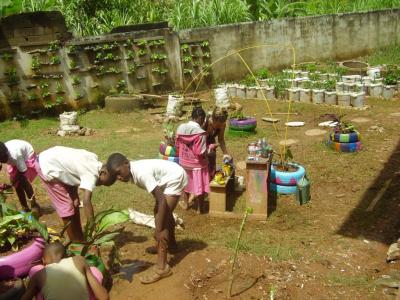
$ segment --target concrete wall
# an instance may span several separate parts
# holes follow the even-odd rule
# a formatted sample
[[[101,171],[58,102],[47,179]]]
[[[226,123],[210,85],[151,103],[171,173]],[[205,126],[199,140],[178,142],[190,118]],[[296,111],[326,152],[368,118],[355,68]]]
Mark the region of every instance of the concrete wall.
[[[261,47],[241,52],[243,58],[253,70],[265,67],[274,69],[292,65],[293,59],[292,52],[283,45],[293,45],[296,55],[296,62],[313,61],[318,61],[331,58],[339,60],[351,58],[368,53],[373,50],[399,41],[400,37],[400,9],[367,12],[285,19],[262,22],[254,22],[186,30],[178,32],[181,42],[186,41],[208,39],[210,43],[211,54],[214,59],[223,57],[232,51],[255,45],[269,45],[269,47]],[[229,80],[238,79],[249,73],[239,57],[235,55],[223,60],[213,68],[213,76],[218,80]]]
[[[296,63],[307,61],[318,61],[330,58],[339,60],[363,55],[375,49],[398,42],[400,38],[400,9],[368,12],[275,20],[264,22],[253,22],[186,30],[175,32],[168,28],[143,29],[135,26],[134,31],[126,32],[126,28],[118,32],[94,37],[75,38],[68,32],[62,15],[58,12],[27,13],[0,19],[0,117],[7,117],[17,114],[28,114],[39,112],[47,106],[58,102],[56,109],[62,110],[67,106],[77,108],[102,101],[123,80],[126,84],[126,92],[166,93],[173,90],[184,89],[193,81],[192,89],[196,87],[203,89],[211,87],[214,82],[242,79],[249,72],[237,54],[228,56],[233,51],[256,45],[256,47],[240,52],[243,58],[253,71],[263,67],[274,69],[290,66],[293,62],[293,54],[288,45],[295,47]],[[108,53],[112,52],[118,59],[111,61],[95,62],[96,53],[103,52]],[[138,46],[140,40],[161,40],[165,43],[160,46]],[[213,62],[217,62],[204,79],[200,81],[198,74]],[[101,66],[107,68],[111,67],[119,71],[114,74],[98,75]],[[42,63],[39,70],[32,70],[32,64],[36,56]],[[154,61],[150,55],[164,53],[167,59]],[[112,50],[94,50],[95,46],[116,45]],[[129,70],[133,63],[140,65],[133,75]],[[158,68],[169,70],[161,76],[153,70]],[[74,46],[78,49],[76,53],[69,53],[70,46]],[[140,49],[146,50],[147,54],[143,56],[137,55]],[[129,50],[134,51],[134,58],[127,58]],[[56,57],[60,60],[56,65],[49,62]],[[50,50],[55,41],[59,46],[56,50]],[[71,68],[71,61],[77,61],[77,68]],[[74,84],[76,77],[80,82]]]

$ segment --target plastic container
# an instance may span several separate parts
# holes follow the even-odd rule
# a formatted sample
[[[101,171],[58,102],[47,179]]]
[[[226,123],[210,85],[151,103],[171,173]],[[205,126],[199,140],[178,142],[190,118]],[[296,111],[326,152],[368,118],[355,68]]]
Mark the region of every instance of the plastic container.
[[[305,204],[309,202],[311,198],[310,189],[310,182],[305,175],[302,179],[297,182],[296,198],[299,204],[301,205]]]

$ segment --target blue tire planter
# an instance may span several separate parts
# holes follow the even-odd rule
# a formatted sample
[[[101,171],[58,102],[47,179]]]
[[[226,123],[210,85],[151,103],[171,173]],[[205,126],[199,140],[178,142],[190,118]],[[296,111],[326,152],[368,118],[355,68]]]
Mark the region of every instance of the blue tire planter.
[[[171,161],[177,163],[179,163],[179,157],[166,156],[161,154],[160,152],[158,158],[161,159]]]
[[[359,142],[360,140],[360,133],[356,131],[353,132],[345,134],[341,133],[331,133],[330,136],[330,140],[334,142],[341,143],[352,143]]]
[[[245,119],[241,119],[243,120],[235,119],[230,119],[229,122],[229,129],[237,131],[254,131],[257,125],[257,122],[255,118],[249,118]]]
[[[362,144],[361,142],[347,143],[340,143],[329,140],[327,143],[329,147],[336,151],[341,152],[354,152],[358,151],[362,149]]]
[[[270,182],[281,186],[296,186],[298,181],[302,179],[303,178],[305,174],[305,170],[303,166],[299,165],[300,164],[289,163],[290,167],[291,166],[299,168],[296,171],[292,172],[286,172],[275,169],[276,164],[272,164],[271,167]]]
[[[288,186],[278,185],[271,182],[270,185],[270,191],[275,192],[281,194],[296,194],[297,190],[297,185],[293,186]]]

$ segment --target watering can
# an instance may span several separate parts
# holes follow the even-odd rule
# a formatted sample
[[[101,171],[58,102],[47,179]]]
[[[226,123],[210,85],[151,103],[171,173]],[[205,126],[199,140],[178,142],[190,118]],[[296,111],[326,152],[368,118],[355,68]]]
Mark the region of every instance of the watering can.
[[[301,205],[305,204],[309,202],[311,198],[310,191],[310,182],[306,176],[302,176],[304,177],[297,182],[296,198],[299,204]]]

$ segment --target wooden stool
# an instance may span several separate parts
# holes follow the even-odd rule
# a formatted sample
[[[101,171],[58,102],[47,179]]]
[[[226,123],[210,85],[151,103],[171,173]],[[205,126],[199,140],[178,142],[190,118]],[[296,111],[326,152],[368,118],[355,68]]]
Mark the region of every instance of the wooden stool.
[[[210,193],[208,197],[209,197],[209,214],[224,212],[227,210],[227,204],[229,195],[233,193],[234,191],[234,173],[226,180],[224,185],[221,185],[214,182],[214,181],[210,182]]]

